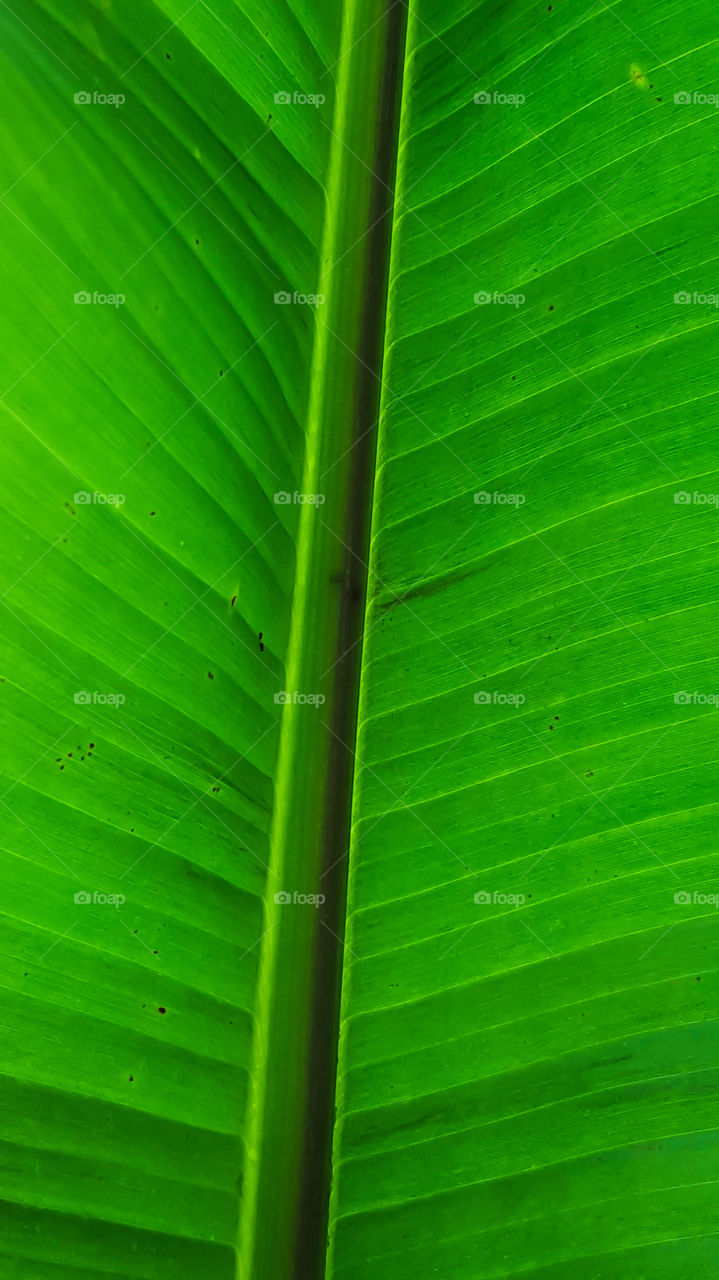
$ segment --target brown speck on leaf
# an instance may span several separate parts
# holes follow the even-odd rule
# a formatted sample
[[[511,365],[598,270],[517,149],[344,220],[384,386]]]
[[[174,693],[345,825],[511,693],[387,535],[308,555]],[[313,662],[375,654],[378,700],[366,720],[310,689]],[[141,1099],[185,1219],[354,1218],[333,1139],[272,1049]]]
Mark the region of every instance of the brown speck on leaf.
[[[207,679],[214,680],[214,675],[212,671],[208,671],[207,675]]]
[[[166,1008],[164,1007],[158,1007],[158,1013],[163,1016],[166,1012]]]

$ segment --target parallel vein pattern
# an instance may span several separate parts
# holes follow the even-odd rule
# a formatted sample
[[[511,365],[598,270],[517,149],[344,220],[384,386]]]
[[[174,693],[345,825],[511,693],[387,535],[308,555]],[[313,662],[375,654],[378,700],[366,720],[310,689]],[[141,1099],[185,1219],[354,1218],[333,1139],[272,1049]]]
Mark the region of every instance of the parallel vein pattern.
[[[335,1146],[330,1269],[332,1280],[532,1277],[579,1280],[713,1276],[716,1270],[716,955],[716,517],[717,493],[716,150],[717,28],[708,6],[623,2],[576,11],[566,5],[411,0],[377,480],[357,757]]]
[[[329,135],[313,109],[275,103],[275,93],[321,90],[331,104],[339,18],[331,4],[125,0],[64,4],[45,1],[0,11],[3,115],[16,121],[0,156],[3,306],[0,325],[2,615],[0,793],[3,887],[0,952],[0,1271],[27,1280],[234,1277],[258,963],[268,892],[267,847],[293,576],[297,507],[276,505],[274,492],[296,490],[302,473],[313,319],[309,307],[276,307],[275,292],[313,292],[318,277]]]

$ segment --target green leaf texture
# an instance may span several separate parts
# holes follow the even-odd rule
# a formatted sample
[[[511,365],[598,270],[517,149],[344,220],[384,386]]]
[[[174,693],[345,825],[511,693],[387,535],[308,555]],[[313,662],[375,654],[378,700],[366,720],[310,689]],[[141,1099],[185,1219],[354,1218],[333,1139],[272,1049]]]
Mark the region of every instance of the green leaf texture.
[[[312,292],[318,283],[329,135],[316,110],[294,111],[274,104],[276,92],[323,92],[331,108],[340,14],[330,2],[260,4],[44,0],[26,9],[1,7],[0,98],[8,127],[0,161],[3,295],[1,428],[2,732],[0,751],[2,834],[0,1272],[19,1280],[169,1280],[235,1276],[238,1205],[248,1158],[246,1122],[265,895],[277,887],[268,877],[268,837],[290,611],[298,505],[276,505],[274,492],[295,490],[301,481],[314,326],[309,307],[275,305],[275,291]],[[120,304],[75,301],[77,293],[124,296]]]
[[[531,1277],[574,1280],[709,1276],[715,1272],[717,1219],[716,848],[716,504],[718,500],[716,310],[717,110],[701,98],[718,88],[716,18],[705,3],[582,5],[415,0],[410,8],[357,754],[332,1206],[331,1280]]]

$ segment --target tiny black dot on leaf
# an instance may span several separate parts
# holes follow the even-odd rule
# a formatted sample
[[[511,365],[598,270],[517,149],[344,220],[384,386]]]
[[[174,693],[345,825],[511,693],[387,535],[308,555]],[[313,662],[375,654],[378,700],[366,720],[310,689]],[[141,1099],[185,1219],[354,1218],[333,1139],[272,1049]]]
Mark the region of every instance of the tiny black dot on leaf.
[[[163,1016],[166,1012],[166,1008],[164,1007],[158,1007],[158,1013]]]
[[[207,675],[207,679],[214,680],[214,674],[210,671],[208,671]]]

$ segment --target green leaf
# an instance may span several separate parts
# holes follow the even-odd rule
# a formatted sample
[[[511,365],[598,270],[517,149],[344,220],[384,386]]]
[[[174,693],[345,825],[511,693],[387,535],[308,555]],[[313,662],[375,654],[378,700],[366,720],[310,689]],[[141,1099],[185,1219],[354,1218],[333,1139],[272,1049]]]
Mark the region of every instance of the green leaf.
[[[0,6],[0,105],[9,124],[0,160],[4,381],[0,391],[0,796],[3,890],[0,960],[0,1265],[14,1280],[357,1280],[411,1277],[613,1280],[714,1276],[716,874],[714,848],[714,526],[719,489],[715,444],[716,19],[704,0],[568,8],[566,4],[323,0],[37,0]]]
[[[357,753],[332,1200],[332,1280],[409,1277],[605,1277],[710,1275],[714,1253],[716,894],[714,755],[717,699],[710,637],[716,616],[716,305],[676,305],[675,295],[715,292],[715,108],[674,95],[716,90],[715,25],[706,5],[591,8],[515,4],[502,8],[421,0],[410,7]]]

